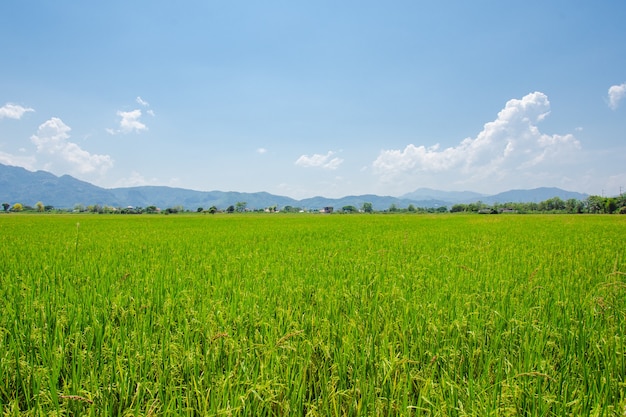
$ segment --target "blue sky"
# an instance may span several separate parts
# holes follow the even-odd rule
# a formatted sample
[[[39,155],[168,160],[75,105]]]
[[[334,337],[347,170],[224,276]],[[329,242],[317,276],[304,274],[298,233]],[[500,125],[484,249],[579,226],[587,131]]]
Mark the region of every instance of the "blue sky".
[[[10,1],[0,3],[0,163],[73,176],[106,187],[164,185],[209,191],[268,192],[297,198],[362,194],[401,195],[422,187],[493,194],[510,189],[552,186],[593,194],[617,195],[626,183],[626,1],[405,1],[227,2],[221,1],[139,2]]]

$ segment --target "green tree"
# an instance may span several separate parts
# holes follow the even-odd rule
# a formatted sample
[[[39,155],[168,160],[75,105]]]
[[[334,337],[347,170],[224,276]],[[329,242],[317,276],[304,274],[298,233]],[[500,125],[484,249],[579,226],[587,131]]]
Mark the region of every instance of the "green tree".
[[[464,204],[455,204],[451,207],[450,211],[451,213],[462,212],[466,211],[467,206]]]
[[[235,206],[236,211],[239,212],[243,212],[246,210],[247,204],[246,202],[237,202]]]
[[[231,205],[226,209],[227,214],[228,213],[233,213],[235,210],[235,206]]]
[[[362,211],[366,213],[373,213],[373,206],[371,202],[364,202],[362,205]]]
[[[20,203],[15,203],[12,208],[12,211],[17,212],[19,212],[23,210],[23,205]]]
[[[10,204],[8,203],[2,203],[3,208],[5,212],[9,212],[8,211],[10,207]]]
[[[358,211],[358,210],[355,206],[351,205],[347,205],[342,207],[342,211],[345,213],[354,213]]]
[[[605,201],[605,213],[613,214],[618,208],[617,199],[613,198],[607,198]]]
[[[215,214],[218,210],[216,206],[214,205],[212,206],[208,209],[208,210],[210,214]]]
[[[591,195],[593,196],[589,196],[585,201],[585,204],[588,212],[596,214],[597,213],[602,213],[604,210],[604,198],[599,196]]]

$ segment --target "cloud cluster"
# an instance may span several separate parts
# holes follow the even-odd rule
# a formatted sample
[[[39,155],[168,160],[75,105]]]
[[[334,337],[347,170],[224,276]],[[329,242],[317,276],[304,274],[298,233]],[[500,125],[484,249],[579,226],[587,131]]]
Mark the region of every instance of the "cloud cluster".
[[[53,117],[39,126],[36,134],[31,136],[31,141],[36,147],[37,154],[25,155],[16,155],[0,151],[0,163],[24,167],[28,169],[44,168],[50,170],[55,170],[61,173],[82,174],[97,172],[102,173],[112,166],[113,162],[110,156],[93,154],[83,149],[79,145],[68,140],[70,129],[60,118]],[[21,119],[26,112],[34,112],[34,109],[8,103],[0,108],[0,118]],[[27,152],[23,147],[20,151]]]
[[[120,117],[119,125],[117,129],[106,129],[108,133],[114,135],[118,134],[139,133],[148,130],[146,124],[141,121],[142,113],[142,109],[136,109],[129,111],[117,111],[116,115]],[[149,103],[138,96],[135,101],[143,107],[149,107]],[[145,112],[154,117],[154,112],[150,109]]]
[[[325,169],[330,170],[334,170],[338,168],[342,163],[343,159],[336,157],[332,158],[335,153],[336,152],[330,151],[326,154],[314,154],[310,156],[306,155],[300,156],[295,162],[296,166],[307,167],[316,167]]]
[[[626,83],[611,86],[608,91],[609,107],[614,110],[618,108],[620,101],[626,97]]]
[[[442,149],[438,144],[428,147],[409,144],[403,149],[383,150],[371,166],[383,184],[396,185],[424,184],[436,173],[439,180],[443,179],[451,184],[469,184],[473,187],[483,184],[515,184],[523,176],[529,177],[541,172],[545,179],[545,171],[556,172],[556,166],[571,159],[580,148],[580,143],[572,134],[562,135],[550,135],[540,132],[536,124],[545,118],[550,112],[550,104],[546,95],[540,92],[535,92],[518,99],[509,100],[494,121],[485,124],[483,130],[474,138],[465,138],[458,145]]]
[[[109,155],[104,155],[92,154],[81,148],[78,144],[69,141],[71,128],[64,123],[60,118],[53,117],[39,126],[37,133],[31,136],[31,140],[36,146],[38,153],[45,154],[47,158],[46,169],[51,169],[56,168],[57,171],[83,174],[95,172],[103,173],[113,165],[113,161]]]
[[[30,112],[34,112],[34,109],[30,108],[26,108],[22,106],[10,103],[8,103],[1,107],[0,108],[0,119],[6,118],[15,119],[20,119],[25,113]]]
[[[0,151],[0,163],[7,165],[24,167],[29,170],[35,170],[36,159],[31,155],[21,156],[8,153]]]

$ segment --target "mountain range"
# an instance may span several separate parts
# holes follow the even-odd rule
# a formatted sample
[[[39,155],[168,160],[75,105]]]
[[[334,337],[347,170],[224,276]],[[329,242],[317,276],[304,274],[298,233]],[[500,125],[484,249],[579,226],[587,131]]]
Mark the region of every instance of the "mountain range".
[[[273,206],[282,207],[289,206],[307,209],[317,209],[328,206],[339,208],[346,206],[361,207],[363,203],[371,203],[375,211],[389,208],[392,204],[399,208],[404,208],[410,205],[427,208],[446,206],[462,203],[466,204],[481,201],[488,204],[511,202],[539,202],[555,197],[565,200],[572,198],[579,200],[586,199],[588,195],[555,188],[539,188],[528,190],[513,190],[493,195],[488,195],[467,191],[455,192],[421,188],[398,197],[371,195],[356,195],[333,199],[320,196],[298,200],[265,192],[250,193],[214,191],[200,191],[162,186],[145,186],[114,188],[103,188],[75,178],[68,175],[58,176],[45,171],[29,171],[23,168],[0,164],[0,203],[20,203],[33,206],[38,202],[58,208],[73,208],[78,205],[95,205],[119,207],[142,207],[155,206],[162,208],[181,206],[185,209],[194,211],[199,207],[207,208],[213,206],[224,209],[239,202],[245,202],[249,209],[261,209]]]

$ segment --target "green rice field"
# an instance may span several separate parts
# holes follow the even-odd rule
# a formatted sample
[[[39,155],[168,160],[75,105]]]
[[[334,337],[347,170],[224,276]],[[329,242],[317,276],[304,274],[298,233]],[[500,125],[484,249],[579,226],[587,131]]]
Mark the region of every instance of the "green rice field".
[[[626,416],[626,215],[410,215],[278,214],[93,215],[67,214],[0,214],[0,410],[6,416]]]

